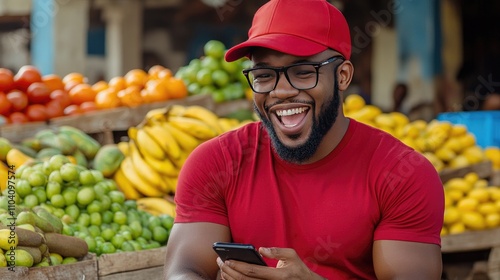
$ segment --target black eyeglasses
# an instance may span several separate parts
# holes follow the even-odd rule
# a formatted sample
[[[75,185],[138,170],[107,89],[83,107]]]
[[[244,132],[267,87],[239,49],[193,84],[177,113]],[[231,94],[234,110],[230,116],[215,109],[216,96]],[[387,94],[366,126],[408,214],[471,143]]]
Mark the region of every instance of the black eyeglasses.
[[[333,56],[321,62],[303,62],[281,67],[259,67],[242,70],[252,90],[256,93],[268,93],[275,89],[278,83],[281,71],[283,72],[287,80],[293,88],[300,90],[305,90],[315,88],[318,82],[319,72],[319,68],[333,62],[338,59],[345,59],[341,56]]]

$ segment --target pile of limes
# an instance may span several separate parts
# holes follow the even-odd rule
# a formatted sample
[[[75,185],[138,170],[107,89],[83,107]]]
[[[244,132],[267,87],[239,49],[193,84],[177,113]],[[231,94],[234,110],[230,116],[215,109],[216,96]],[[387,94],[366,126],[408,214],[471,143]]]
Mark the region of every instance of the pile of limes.
[[[30,165],[22,165],[16,170],[14,183],[15,189],[15,203],[21,207],[32,208],[38,205],[42,206],[63,221],[63,234],[80,237],[86,241],[89,247],[89,251],[98,254],[126,251],[134,251],[159,247],[166,244],[174,219],[168,215],[156,216],[138,209],[135,201],[126,200],[124,194],[118,189],[115,180],[104,178],[101,172],[71,163],[68,158],[62,155],[54,155],[47,160]],[[8,207],[9,200],[8,193],[9,189],[7,187],[0,198],[0,207],[4,208]]]
[[[216,102],[221,102],[238,99],[245,98],[245,92],[249,87],[245,77],[242,73],[242,69],[250,67],[250,62],[246,57],[233,62],[229,62],[225,61],[224,56],[226,49],[225,45],[221,42],[217,40],[210,40],[204,44],[204,56],[191,60],[187,65],[182,67],[177,71],[176,76],[182,79],[187,84],[189,95],[206,94],[210,94]]]

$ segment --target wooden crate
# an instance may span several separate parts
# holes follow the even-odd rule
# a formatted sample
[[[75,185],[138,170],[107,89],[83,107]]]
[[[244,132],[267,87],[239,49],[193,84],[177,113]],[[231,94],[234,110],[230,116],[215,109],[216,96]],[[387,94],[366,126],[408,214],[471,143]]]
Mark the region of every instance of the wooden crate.
[[[486,273],[491,280],[500,280],[500,228],[477,231],[470,231],[459,234],[446,235],[442,237],[441,246],[442,254],[464,252],[472,252],[482,250],[489,250],[488,260],[485,262],[479,262],[473,265],[471,269],[481,271],[478,273]],[[468,269],[461,264],[462,267],[445,266],[444,270],[454,271]],[[471,271],[468,276],[471,276],[475,271]]]
[[[493,171],[492,175],[490,177],[490,185],[493,186],[499,186],[500,188],[500,170],[495,170],[497,171]]]
[[[96,280],[98,279],[97,260],[94,254],[89,254],[77,263],[45,267],[34,267],[30,268],[24,267],[15,267],[13,272],[7,268],[0,268],[0,279],[12,279],[35,280],[60,280],[75,279]]]
[[[484,161],[479,163],[465,167],[461,168],[451,169],[446,169],[442,170],[439,174],[442,181],[444,183],[453,178],[463,178],[467,173],[472,172],[476,172],[481,179],[485,179],[489,178],[493,174],[492,161]]]
[[[126,252],[110,254],[104,254],[99,257],[97,262],[98,266],[98,278],[104,280],[125,280],[148,279],[163,279],[163,269],[165,258],[166,248],[165,246],[160,248],[131,252]]]

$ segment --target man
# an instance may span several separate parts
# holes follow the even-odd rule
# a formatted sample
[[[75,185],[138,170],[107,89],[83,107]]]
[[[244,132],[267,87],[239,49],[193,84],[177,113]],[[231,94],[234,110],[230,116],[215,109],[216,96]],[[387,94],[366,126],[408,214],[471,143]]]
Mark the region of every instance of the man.
[[[341,102],[342,92],[348,87],[353,75],[353,66],[349,60],[351,49],[348,25],[341,12],[324,0],[271,0],[256,12],[248,40],[228,50],[225,60],[232,61],[244,56],[251,57],[253,67],[244,71],[253,90],[255,110],[263,121],[253,123],[204,143],[192,153],[181,171],[176,196],[177,216],[167,245],[165,279],[215,279],[219,273],[223,279],[441,279],[440,231],[442,226],[444,197],[442,184],[434,167],[421,155],[386,133],[362,124],[344,116]],[[233,260],[224,262],[212,251],[212,244],[219,241],[254,244],[269,266],[259,266]]]

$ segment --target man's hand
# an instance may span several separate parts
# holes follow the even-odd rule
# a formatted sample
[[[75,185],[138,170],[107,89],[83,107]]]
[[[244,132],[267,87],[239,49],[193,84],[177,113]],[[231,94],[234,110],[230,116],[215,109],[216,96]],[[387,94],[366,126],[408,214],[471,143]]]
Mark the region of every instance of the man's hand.
[[[266,267],[233,260],[229,260],[224,262],[219,258],[217,258],[217,262],[221,270],[221,278],[225,280],[240,279],[308,279],[312,280],[324,278],[314,273],[304,264],[296,253],[294,249],[288,248],[267,248],[261,247],[258,252],[265,257],[278,260],[277,268]]]

